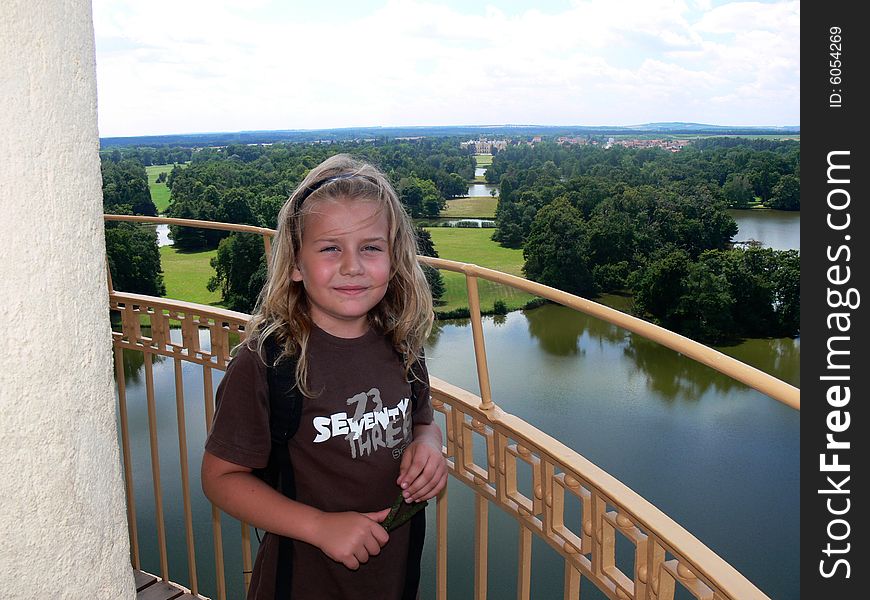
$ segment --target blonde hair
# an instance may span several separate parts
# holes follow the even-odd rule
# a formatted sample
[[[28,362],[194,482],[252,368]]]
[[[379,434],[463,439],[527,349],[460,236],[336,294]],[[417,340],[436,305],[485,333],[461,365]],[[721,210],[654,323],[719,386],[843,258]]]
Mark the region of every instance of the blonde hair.
[[[358,161],[344,153],[329,158],[310,171],[279,212],[277,231],[273,241],[272,256],[267,279],[247,328],[249,336],[245,343],[265,358],[263,347],[268,338],[273,337],[281,351],[279,358],[297,356],[296,383],[306,396],[312,396],[307,380],[308,370],[307,350],[312,322],[303,283],[291,280],[301,245],[305,218],[323,201],[375,201],[388,220],[390,259],[390,277],[385,296],[368,314],[370,326],[389,338],[396,351],[402,356],[406,374],[421,356],[423,345],[431,330],[433,315],[431,292],[417,258],[416,236],[409,217],[393,188],[383,173],[370,164]]]

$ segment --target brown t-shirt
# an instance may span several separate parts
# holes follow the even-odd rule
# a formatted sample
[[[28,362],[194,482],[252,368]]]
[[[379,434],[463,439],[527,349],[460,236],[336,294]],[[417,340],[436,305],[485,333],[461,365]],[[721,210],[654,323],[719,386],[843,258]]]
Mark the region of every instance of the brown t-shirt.
[[[370,512],[389,508],[401,490],[396,486],[402,452],[412,438],[412,425],[432,423],[433,415],[429,396],[428,375],[415,407],[411,405],[411,390],[400,359],[387,338],[371,330],[358,339],[336,338],[314,326],[309,343],[309,388],[317,397],[304,399],[299,429],[289,443],[298,501],[328,512],[347,511]],[[269,417],[269,395],[265,364],[255,352],[243,346],[230,364],[217,390],[215,419],[205,449],[219,458],[253,469],[266,467],[270,450]],[[409,540],[409,527],[403,526],[391,532],[389,542],[355,572],[326,556],[318,548],[297,540],[293,543],[293,600],[400,598],[403,590]],[[258,554],[248,598],[273,600],[278,537],[267,534]]]

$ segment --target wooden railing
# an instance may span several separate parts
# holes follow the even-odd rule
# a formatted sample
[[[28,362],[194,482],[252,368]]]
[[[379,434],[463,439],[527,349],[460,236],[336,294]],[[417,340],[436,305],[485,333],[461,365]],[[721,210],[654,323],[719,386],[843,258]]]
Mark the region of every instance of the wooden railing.
[[[611,598],[639,600],[673,600],[678,585],[700,600],[767,598],[764,594],[721,558],[643,498],[574,451],[515,416],[503,412],[491,397],[477,286],[478,277],[515,287],[599,318],[660,343],[744,383],[795,409],[799,409],[799,390],[771,376],[677,334],[593,302],[513,276],[476,266],[437,259],[421,258],[436,268],[465,273],[481,397],[432,377],[434,410],[443,415],[446,432],[445,454],[451,475],[475,491],[474,566],[474,598],[487,597],[488,510],[491,503],[517,518],[520,542],[517,569],[518,598],[530,598],[531,536],[542,538],[564,559],[564,598],[578,598],[581,574]],[[193,594],[199,594],[194,543],[184,391],[184,361],[202,367],[204,423],[196,426],[208,428],[214,413],[213,370],[225,370],[232,344],[244,339],[248,315],[218,308],[109,290],[111,310],[120,316],[120,330],[113,333],[133,566],[140,569],[140,560],[122,349],[143,353],[155,515],[161,578],[169,579],[157,429],[157,414],[152,360],[156,355],[173,359],[176,416],[189,586]],[[437,598],[447,598],[447,542],[448,500],[446,490],[437,501]],[[243,226],[159,218],[105,216],[107,220],[157,222],[241,231],[262,235],[268,254],[270,230]],[[220,511],[211,507],[217,598],[227,598]],[[622,573],[616,562],[616,532],[635,545],[633,573]],[[242,568],[247,586],[251,569],[250,527],[242,523]],[[520,461],[532,472],[530,487],[518,475]],[[475,462],[474,443],[485,446],[484,463]],[[180,336],[170,336],[170,324],[180,326]],[[207,348],[200,345],[200,332],[208,332]],[[566,514],[567,506],[580,506],[578,514]],[[143,325],[150,327],[150,335],[143,335]]]

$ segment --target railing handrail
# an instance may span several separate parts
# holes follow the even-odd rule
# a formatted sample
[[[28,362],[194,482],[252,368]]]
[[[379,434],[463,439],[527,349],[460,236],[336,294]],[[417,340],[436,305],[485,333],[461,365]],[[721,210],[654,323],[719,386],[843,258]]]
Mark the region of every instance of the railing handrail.
[[[800,410],[800,389],[756,368],[705,345],[652,323],[584,298],[523,278],[473,264],[443,259],[420,256],[421,261],[431,266],[502,284],[542,297],[627,330],[678,352],[752,388],[796,410]],[[181,225],[259,234],[268,237],[275,236],[275,230],[255,226],[162,217],[122,215],[104,215],[106,220]]]
[[[165,224],[174,225],[196,227],[211,229],[250,233],[272,236],[277,232],[273,229],[249,225],[227,223],[221,222],[167,217],[132,215],[124,215],[104,214],[104,220],[109,221]]]

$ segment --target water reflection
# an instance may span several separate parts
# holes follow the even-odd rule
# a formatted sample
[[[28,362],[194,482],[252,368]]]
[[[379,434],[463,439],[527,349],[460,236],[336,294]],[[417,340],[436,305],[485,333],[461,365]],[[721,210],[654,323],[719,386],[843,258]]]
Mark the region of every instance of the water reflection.
[[[696,402],[711,390],[721,394],[726,394],[737,387],[746,388],[743,384],[665,348],[656,343],[636,335],[631,335],[624,349],[624,356],[632,360],[637,369],[643,373],[646,378],[649,390],[668,402],[679,401]],[[705,369],[710,372],[705,374],[699,372]]]
[[[544,351],[555,356],[568,356],[585,353],[580,339],[585,336],[586,345],[605,342],[616,344],[623,342],[628,335],[626,331],[604,321],[556,304],[548,304],[541,307],[525,311],[524,314],[528,322],[528,330],[530,335]]]

